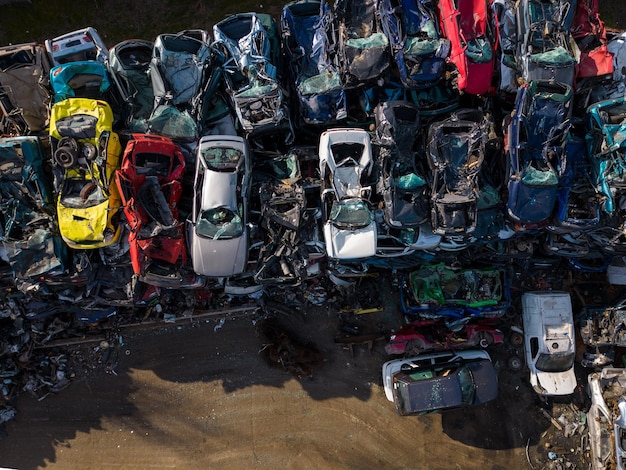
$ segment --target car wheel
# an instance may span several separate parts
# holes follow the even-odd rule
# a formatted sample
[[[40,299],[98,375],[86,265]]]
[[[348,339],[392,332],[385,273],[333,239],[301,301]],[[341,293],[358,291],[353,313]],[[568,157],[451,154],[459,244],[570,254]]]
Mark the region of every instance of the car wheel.
[[[507,363],[508,368],[512,371],[516,372],[521,370],[524,366],[524,362],[522,358],[520,357],[515,355],[508,358]]]
[[[492,336],[487,333],[481,333],[481,336],[479,342],[479,346],[484,349],[488,347],[493,343],[493,339]]]
[[[518,332],[514,331],[513,331],[510,336],[509,340],[512,346],[516,347],[521,347],[523,344],[524,340],[523,335]]]
[[[92,161],[96,159],[97,153],[96,147],[93,144],[87,143],[83,145],[82,150],[82,154],[85,158],[88,161]]]
[[[69,168],[75,166],[78,160],[78,156],[76,150],[69,146],[59,146],[56,150],[54,154],[54,159],[57,164],[63,168]]]
[[[408,342],[404,353],[419,354],[422,352],[426,349],[425,346],[424,341],[423,341],[419,339],[415,339]]]
[[[92,182],[88,182],[90,183],[85,184],[81,190],[80,193],[80,197],[83,201],[87,200],[92,193],[97,189],[97,185]]]

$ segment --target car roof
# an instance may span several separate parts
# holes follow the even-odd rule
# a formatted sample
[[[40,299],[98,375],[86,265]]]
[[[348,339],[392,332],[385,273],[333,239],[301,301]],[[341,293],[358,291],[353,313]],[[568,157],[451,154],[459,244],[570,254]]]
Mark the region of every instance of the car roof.
[[[439,364],[428,369],[420,369],[413,371],[401,371],[394,375],[394,381],[405,384],[411,412],[429,411],[466,405],[463,399],[461,388],[458,379],[458,375],[462,367],[468,368],[471,372],[474,383],[475,391],[473,402],[467,405],[477,405],[496,399],[498,390],[497,374],[490,360],[486,359],[475,359],[467,361]]]

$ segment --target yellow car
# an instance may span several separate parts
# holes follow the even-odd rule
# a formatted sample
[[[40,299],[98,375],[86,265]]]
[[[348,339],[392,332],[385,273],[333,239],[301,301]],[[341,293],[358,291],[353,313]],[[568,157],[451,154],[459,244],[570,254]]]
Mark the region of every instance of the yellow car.
[[[112,131],[113,113],[110,106],[105,101],[85,98],[69,98],[55,104],[52,108],[50,122],[50,138],[53,155],[52,163],[58,222],[62,239],[73,249],[94,249],[104,247],[116,242],[121,234],[120,218],[121,200],[114,178],[115,171],[119,167],[122,150],[118,134]]]

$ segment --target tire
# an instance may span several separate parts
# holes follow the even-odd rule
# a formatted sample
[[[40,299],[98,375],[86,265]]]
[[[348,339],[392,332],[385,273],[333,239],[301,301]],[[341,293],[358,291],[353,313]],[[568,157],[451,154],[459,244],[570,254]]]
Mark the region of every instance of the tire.
[[[78,158],[77,151],[73,148],[69,146],[61,146],[56,149],[54,155],[54,159],[57,164],[63,168],[71,168],[77,164]]]
[[[97,152],[96,148],[93,144],[87,143],[85,144],[84,144],[81,150],[82,155],[84,156],[87,161],[94,161],[97,156]]]
[[[480,338],[479,341],[479,346],[484,349],[485,349],[490,346],[493,342],[493,340],[492,336],[487,333],[482,333]]]
[[[523,368],[524,364],[524,362],[522,358],[516,355],[512,356],[507,359],[507,365],[510,370],[515,372],[519,371]]]
[[[524,338],[523,335],[515,331],[512,331],[510,335],[509,340],[511,345],[517,348],[522,346],[524,342]]]
[[[80,192],[80,197],[83,201],[87,200],[92,193],[97,189],[97,185],[93,182],[89,182],[84,185]]]

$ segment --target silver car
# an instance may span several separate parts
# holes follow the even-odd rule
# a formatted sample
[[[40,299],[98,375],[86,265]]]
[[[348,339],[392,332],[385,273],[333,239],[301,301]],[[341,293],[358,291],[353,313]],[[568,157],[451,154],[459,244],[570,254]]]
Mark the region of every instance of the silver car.
[[[250,187],[250,151],[244,139],[239,136],[203,136],[198,145],[195,177],[194,182],[194,196],[192,212],[187,222],[187,231],[189,247],[194,271],[198,274],[210,277],[228,277],[244,273],[248,259],[249,230],[247,224]]]
[[[589,428],[589,442],[592,457],[591,461],[593,470],[617,469],[622,470],[626,468],[626,369],[620,368],[605,367],[599,372],[594,372],[588,376],[589,394],[591,398],[591,405],[587,415],[587,421]]]

